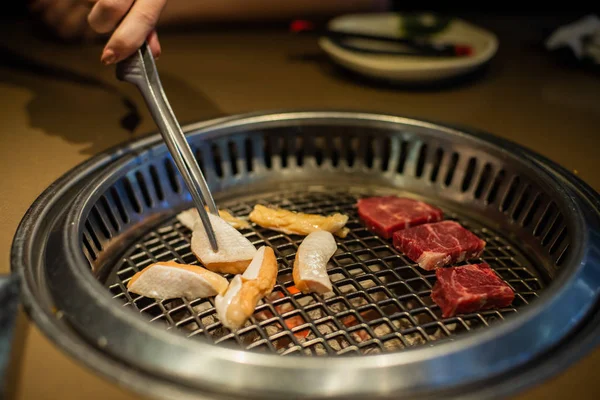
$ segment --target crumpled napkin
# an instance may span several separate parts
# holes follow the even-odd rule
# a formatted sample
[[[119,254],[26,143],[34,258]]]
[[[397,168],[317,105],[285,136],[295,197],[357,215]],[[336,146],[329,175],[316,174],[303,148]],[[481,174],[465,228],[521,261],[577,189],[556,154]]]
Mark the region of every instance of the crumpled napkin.
[[[590,61],[596,64],[600,64],[600,18],[595,15],[588,15],[574,22],[559,28],[552,33],[545,42],[545,47],[549,50],[557,50],[561,48],[567,47],[571,49],[577,59],[584,61]]]

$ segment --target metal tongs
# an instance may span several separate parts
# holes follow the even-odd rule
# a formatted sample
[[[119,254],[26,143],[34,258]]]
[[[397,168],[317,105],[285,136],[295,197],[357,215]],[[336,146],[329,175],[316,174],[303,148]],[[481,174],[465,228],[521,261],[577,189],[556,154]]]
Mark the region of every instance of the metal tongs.
[[[134,84],[140,91],[165,142],[190,192],[214,252],[218,252],[218,246],[215,234],[205,207],[207,204],[210,213],[218,216],[218,210],[202,172],[192,152],[163,90],[154,59],[147,42],[131,56],[116,65],[116,75],[119,80]]]

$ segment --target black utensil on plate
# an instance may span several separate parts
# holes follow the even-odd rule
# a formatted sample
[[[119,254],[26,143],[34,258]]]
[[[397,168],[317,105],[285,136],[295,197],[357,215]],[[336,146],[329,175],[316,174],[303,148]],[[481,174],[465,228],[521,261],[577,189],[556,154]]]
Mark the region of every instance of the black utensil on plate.
[[[341,31],[324,28],[317,28],[314,24],[309,21],[303,20],[295,20],[290,25],[290,31],[294,33],[308,33],[328,37],[337,44],[349,50],[365,53],[376,54],[401,55],[436,56],[449,57],[464,56],[468,56],[472,54],[472,48],[468,45],[449,43],[436,43],[424,38],[411,38],[395,36],[377,35],[347,31]],[[351,42],[354,39],[361,39],[388,45],[382,48],[361,46]]]

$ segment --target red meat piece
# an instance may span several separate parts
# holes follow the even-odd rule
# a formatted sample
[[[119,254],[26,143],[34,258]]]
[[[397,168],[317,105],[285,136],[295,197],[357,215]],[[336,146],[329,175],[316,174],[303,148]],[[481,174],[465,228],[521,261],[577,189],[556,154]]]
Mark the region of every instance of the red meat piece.
[[[481,263],[440,269],[436,270],[437,281],[432,290],[431,299],[442,309],[442,316],[446,318],[460,314],[470,313],[493,308],[501,308],[509,306],[514,298],[514,291],[485,263]]]
[[[360,199],[357,203],[358,213],[360,217],[370,230],[386,239],[391,238],[394,232],[400,230],[430,222],[436,222],[441,220],[443,216],[443,212],[439,209],[420,201],[412,199],[393,196],[380,196]]]
[[[479,257],[487,243],[478,237],[458,223],[453,221],[443,221],[430,224],[426,224],[395,232],[393,239],[394,246],[422,268],[426,270],[430,270],[470,259]]]

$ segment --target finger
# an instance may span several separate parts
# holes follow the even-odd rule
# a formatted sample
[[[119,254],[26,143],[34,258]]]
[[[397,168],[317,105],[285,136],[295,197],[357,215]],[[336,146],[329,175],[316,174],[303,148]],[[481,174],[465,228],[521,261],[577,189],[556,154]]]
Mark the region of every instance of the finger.
[[[33,12],[37,12],[42,10],[46,8],[52,3],[55,1],[53,0],[31,0],[29,3],[29,9]]]
[[[98,0],[92,9],[88,17],[88,22],[93,29],[100,33],[106,33],[112,31],[127,13],[133,2],[133,0]]]
[[[119,25],[109,40],[105,48],[101,59],[103,63],[110,64],[121,61],[129,56],[140,47],[149,36],[156,26],[158,19],[167,0],[136,0],[125,18]]]
[[[162,50],[161,47],[156,30],[153,30],[150,34],[147,39],[148,43],[154,58],[157,59],[160,55]]]
[[[42,12],[42,20],[48,25],[53,28],[57,28],[60,24],[63,17],[69,13],[74,4],[76,0],[55,0],[45,8]]]
[[[82,35],[87,26],[87,16],[90,8],[85,4],[79,3],[70,10],[68,14],[63,17],[57,32],[62,39],[71,39]]]

